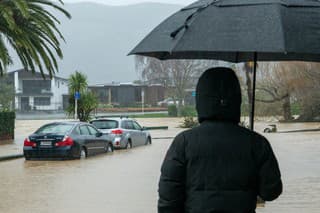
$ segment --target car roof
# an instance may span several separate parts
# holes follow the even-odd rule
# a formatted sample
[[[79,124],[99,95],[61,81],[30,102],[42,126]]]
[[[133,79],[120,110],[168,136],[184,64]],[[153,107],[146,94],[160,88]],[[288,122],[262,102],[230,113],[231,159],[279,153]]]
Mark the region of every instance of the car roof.
[[[81,124],[88,124],[88,123],[77,121],[55,121],[57,122],[52,122],[44,124],[44,125],[59,124],[70,124],[74,125]]]
[[[120,117],[98,117],[95,119],[91,120],[91,122],[94,121],[100,121],[113,120],[117,121],[130,120],[135,120],[126,116],[121,117],[123,116]]]

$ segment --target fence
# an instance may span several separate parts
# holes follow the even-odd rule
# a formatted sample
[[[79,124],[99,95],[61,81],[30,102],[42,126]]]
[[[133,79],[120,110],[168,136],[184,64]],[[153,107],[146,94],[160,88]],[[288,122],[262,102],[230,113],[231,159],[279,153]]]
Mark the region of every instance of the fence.
[[[67,105],[62,102],[51,102],[45,101],[41,102],[37,101],[38,102],[29,101],[31,102],[24,102],[26,103],[20,102],[15,106],[15,110],[22,113],[25,112],[33,112],[37,111],[48,112],[62,112],[66,109]]]

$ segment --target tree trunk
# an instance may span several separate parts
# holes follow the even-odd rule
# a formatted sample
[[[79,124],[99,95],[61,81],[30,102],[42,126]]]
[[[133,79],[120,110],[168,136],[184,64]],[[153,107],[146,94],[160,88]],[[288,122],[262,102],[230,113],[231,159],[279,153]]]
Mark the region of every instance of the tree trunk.
[[[248,102],[251,107],[252,101],[252,94],[253,96],[252,91],[252,82],[250,76],[249,71],[246,71],[246,84],[247,88]]]
[[[288,95],[284,98],[282,106],[283,111],[284,121],[288,121],[292,120],[291,108],[290,101],[290,94],[286,94]]]
[[[302,122],[319,121],[320,119],[320,104],[313,106],[304,106],[300,115],[297,121]]]

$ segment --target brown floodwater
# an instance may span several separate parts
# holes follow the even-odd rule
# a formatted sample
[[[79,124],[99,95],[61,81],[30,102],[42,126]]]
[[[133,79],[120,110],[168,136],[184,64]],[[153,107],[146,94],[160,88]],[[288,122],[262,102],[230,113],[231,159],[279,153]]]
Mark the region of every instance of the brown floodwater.
[[[157,186],[160,173],[160,166],[166,151],[171,142],[171,139],[159,139],[153,141],[152,146],[144,146],[128,150],[118,150],[111,154],[106,154],[90,157],[85,160],[59,161],[27,161],[23,159],[0,162],[0,212],[13,213],[48,213],[83,212],[134,213],[147,213],[156,212],[157,192]],[[257,213],[320,213],[320,132],[305,132],[303,133],[285,133],[265,134],[272,144],[275,153],[279,161],[284,183],[284,192],[278,200],[268,203],[263,207],[257,209]],[[154,137],[165,137],[174,136],[179,130],[177,122],[171,122],[169,131],[152,131]],[[308,124],[281,124],[278,129],[285,130],[320,127],[320,123],[312,123]],[[141,119],[142,125],[151,126],[153,121]],[[267,124],[258,122],[257,128],[260,132]],[[29,130],[36,127],[27,124],[25,132],[20,134],[27,134]],[[155,125],[161,125],[168,121],[164,120],[162,122],[156,121]],[[18,146],[21,142],[15,142]],[[23,132],[22,127],[19,131]]]

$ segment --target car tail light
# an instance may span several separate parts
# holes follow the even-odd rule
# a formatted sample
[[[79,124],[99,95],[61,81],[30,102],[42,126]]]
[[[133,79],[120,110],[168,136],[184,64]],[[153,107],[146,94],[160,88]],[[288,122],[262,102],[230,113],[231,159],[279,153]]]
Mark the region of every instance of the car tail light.
[[[74,143],[73,139],[71,137],[67,136],[65,136],[62,141],[55,143],[55,146],[59,147],[66,146],[72,146]]]
[[[24,146],[31,147],[36,147],[37,146],[36,142],[30,141],[31,140],[27,137],[24,141]]]
[[[123,134],[123,130],[119,129],[114,129],[116,130],[112,130],[111,133],[116,135],[120,135]]]

